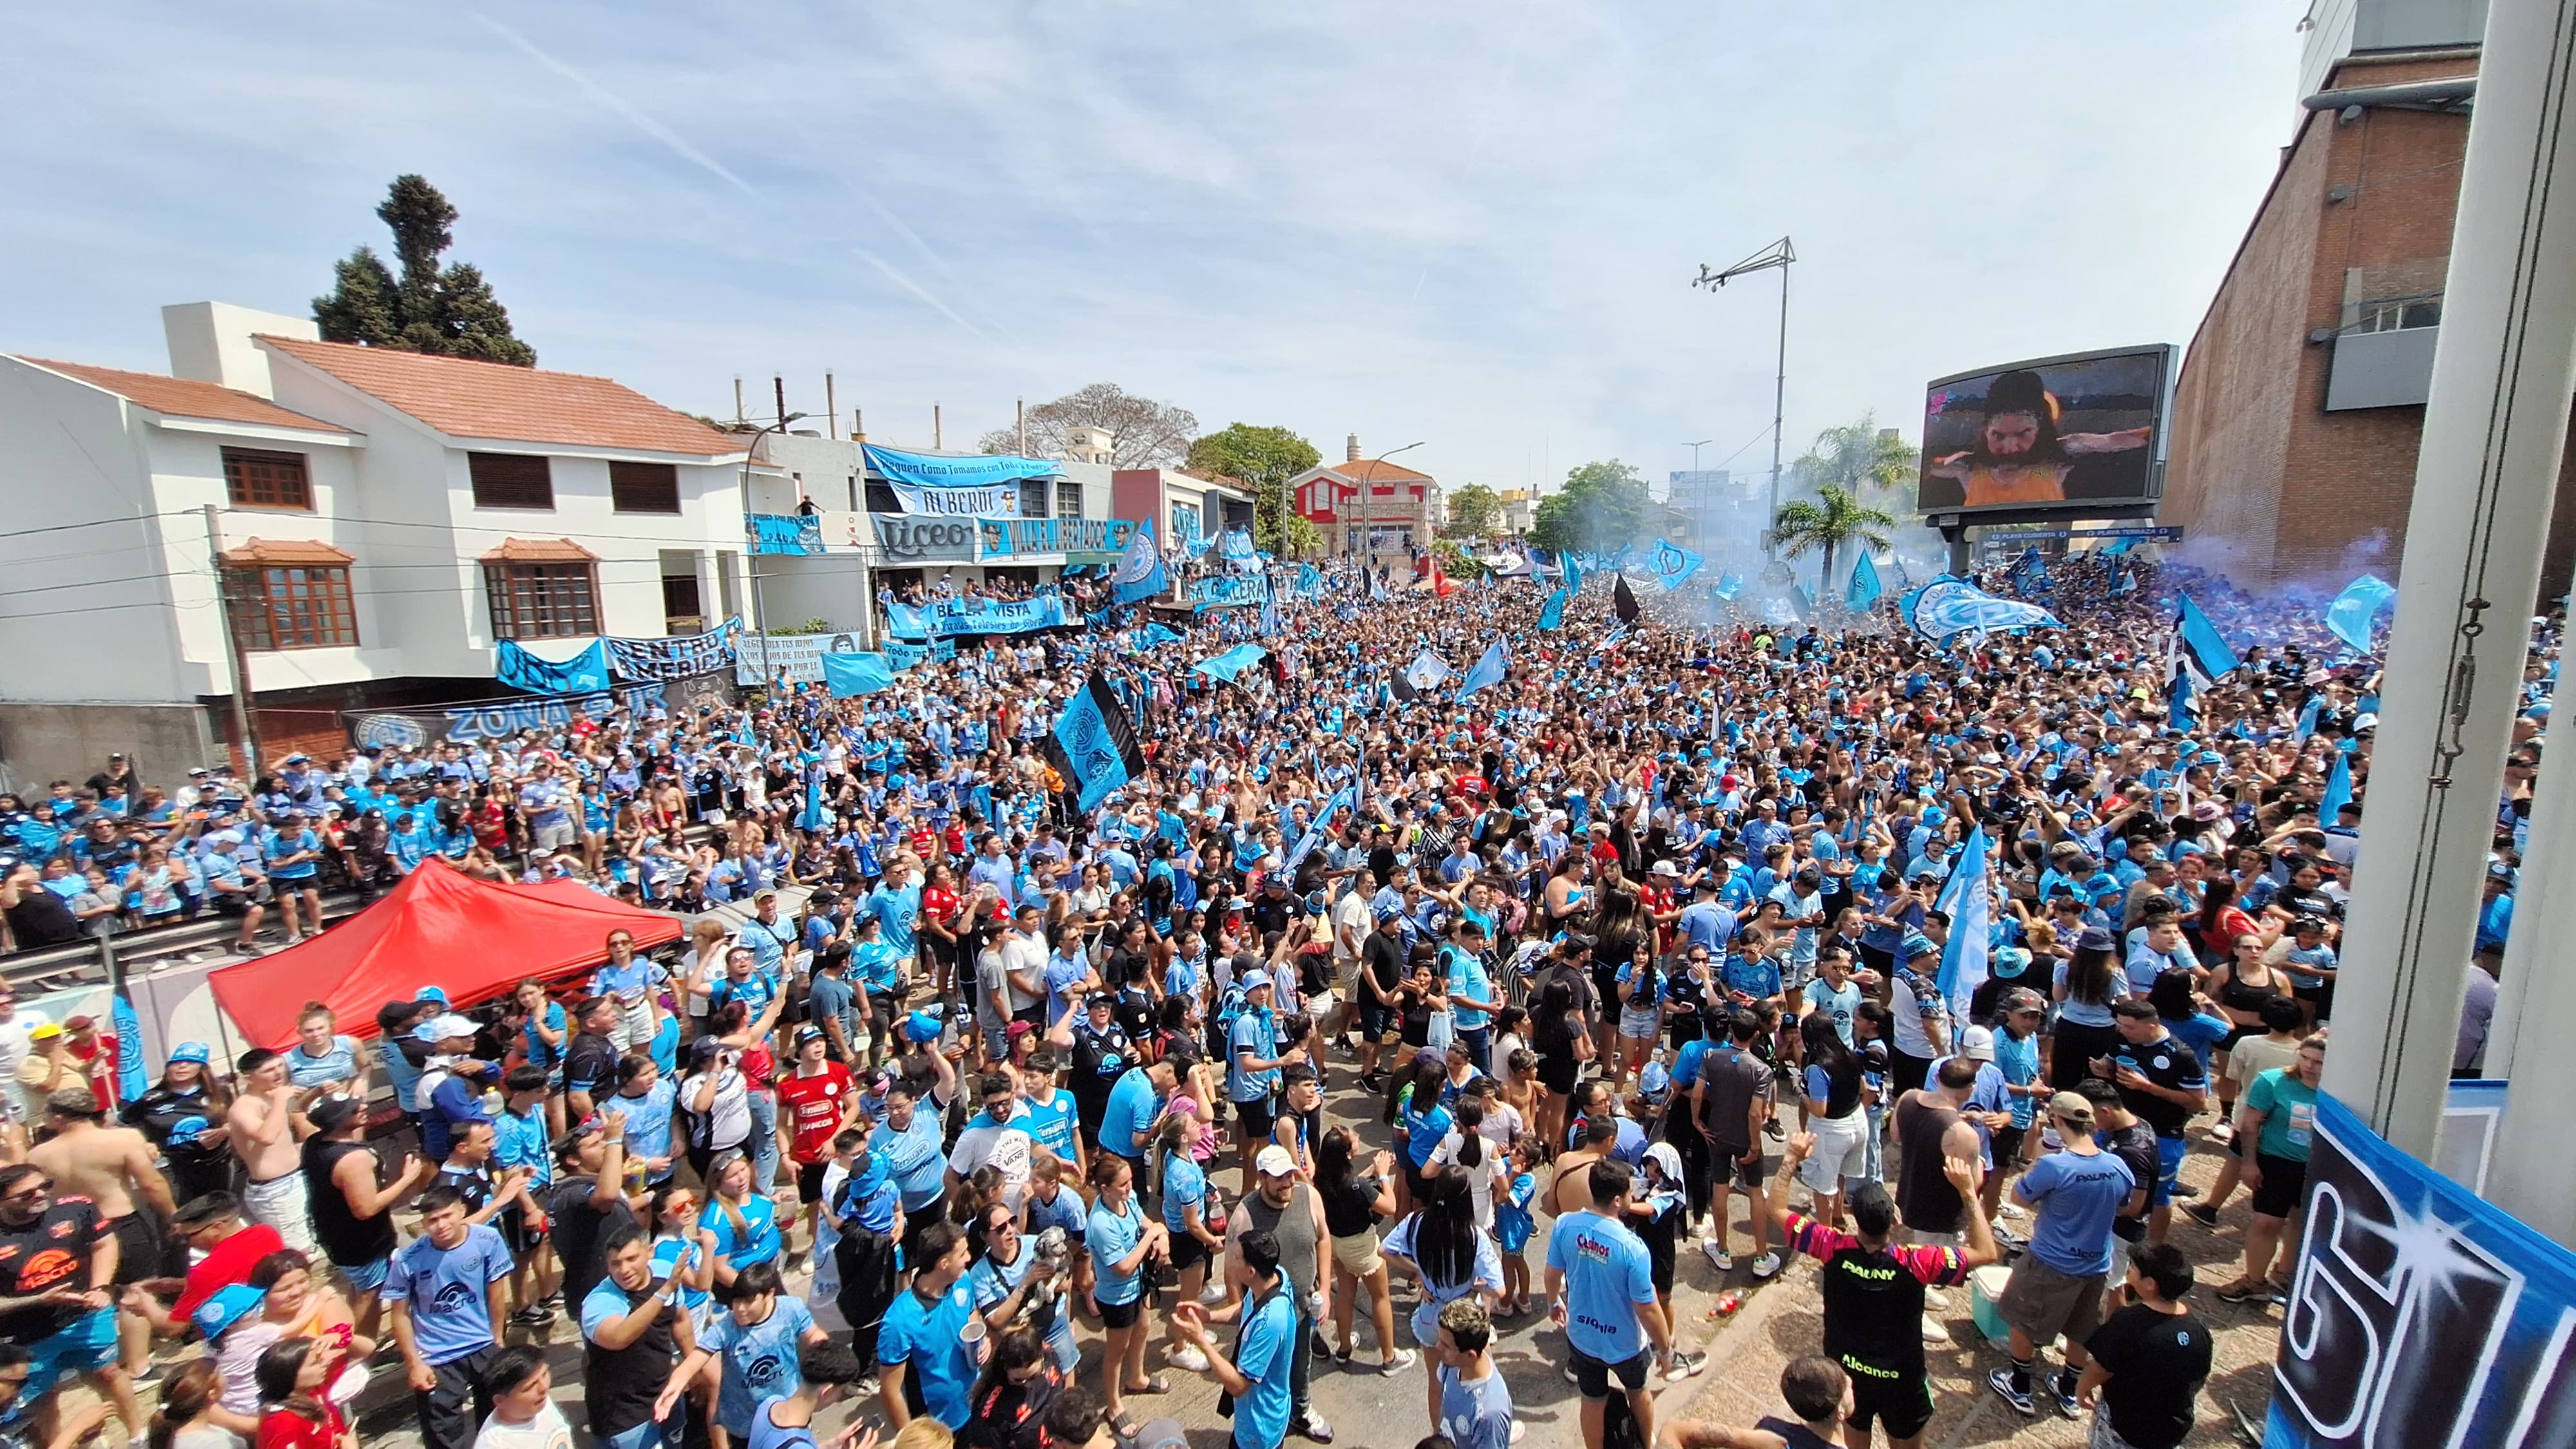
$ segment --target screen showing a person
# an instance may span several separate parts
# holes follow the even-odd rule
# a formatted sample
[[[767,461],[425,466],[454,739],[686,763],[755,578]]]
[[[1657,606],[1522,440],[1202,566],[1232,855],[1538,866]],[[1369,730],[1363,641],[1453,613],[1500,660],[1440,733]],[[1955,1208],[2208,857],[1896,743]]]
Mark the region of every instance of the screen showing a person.
[[[2144,501],[2152,497],[2157,434],[2169,349],[2159,348],[2003,368],[1937,382],[1928,390],[1919,501],[1924,510],[1974,510]]]

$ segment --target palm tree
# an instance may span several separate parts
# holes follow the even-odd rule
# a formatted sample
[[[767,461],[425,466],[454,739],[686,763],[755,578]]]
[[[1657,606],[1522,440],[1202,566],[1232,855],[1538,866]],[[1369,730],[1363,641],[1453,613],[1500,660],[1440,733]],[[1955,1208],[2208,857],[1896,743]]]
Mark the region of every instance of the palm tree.
[[[1773,542],[1782,558],[1799,558],[1812,549],[1822,549],[1823,565],[1819,583],[1819,598],[1830,595],[1836,553],[1856,541],[1881,550],[1890,545],[1889,531],[1898,521],[1886,511],[1862,505],[1849,490],[1836,483],[1825,483],[1815,501],[1797,500],[1782,505],[1774,521]]]
[[[1890,430],[1881,432],[1872,414],[1864,414],[1856,423],[1826,429],[1819,434],[1813,447],[1796,462],[1798,476],[1819,485],[1835,483],[1856,497],[1866,496],[1868,489],[1901,490],[1919,475],[1918,452]]]

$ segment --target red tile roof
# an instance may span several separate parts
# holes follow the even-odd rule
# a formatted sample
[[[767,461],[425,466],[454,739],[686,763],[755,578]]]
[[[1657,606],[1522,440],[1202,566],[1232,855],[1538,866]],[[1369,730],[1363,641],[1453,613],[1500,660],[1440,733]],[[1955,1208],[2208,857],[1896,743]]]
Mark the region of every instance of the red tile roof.
[[[741,452],[741,442],[636,392],[611,379],[347,344],[317,342],[263,335],[260,340],[279,353],[324,372],[451,436],[711,456]]]
[[[529,540],[509,537],[500,545],[482,555],[479,561],[490,563],[597,562],[599,556],[568,538]]]
[[[1371,459],[1352,462],[1335,462],[1323,466],[1349,480],[1384,482],[1414,480],[1430,481],[1430,475],[1381,459]]]
[[[294,565],[323,566],[345,566],[354,561],[352,555],[326,542],[310,540],[271,540],[253,537],[244,545],[222,551],[220,556],[226,564],[239,566]]]
[[[258,396],[207,382],[24,356],[16,359],[117,394],[142,407],[167,416],[341,433],[349,430],[297,414]]]

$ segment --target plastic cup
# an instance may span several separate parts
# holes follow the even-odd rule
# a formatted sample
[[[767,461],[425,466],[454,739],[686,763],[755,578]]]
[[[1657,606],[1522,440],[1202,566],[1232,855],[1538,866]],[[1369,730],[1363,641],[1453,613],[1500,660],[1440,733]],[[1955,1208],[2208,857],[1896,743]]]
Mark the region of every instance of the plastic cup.
[[[980,1314],[971,1313],[961,1333],[961,1339],[968,1349],[971,1359],[979,1366],[984,1362],[988,1349],[987,1341],[988,1333],[987,1325]]]

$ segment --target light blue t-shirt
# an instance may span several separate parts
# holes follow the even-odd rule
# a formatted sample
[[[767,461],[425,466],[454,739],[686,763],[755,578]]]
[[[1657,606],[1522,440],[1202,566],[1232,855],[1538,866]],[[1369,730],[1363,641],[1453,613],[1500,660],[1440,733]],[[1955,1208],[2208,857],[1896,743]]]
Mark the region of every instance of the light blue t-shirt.
[[[1133,1066],[1119,1078],[1106,1102],[1098,1135],[1103,1148],[1123,1157],[1140,1158],[1146,1149],[1143,1140],[1161,1111],[1161,1101],[1146,1068]]]
[[[379,1296],[386,1303],[409,1301],[415,1335],[423,1359],[435,1367],[454,1362],[491,1346],[494,1337],[486,1288],[507,1278],[513,1270],[512,1255],[498,1232],[486,1223],[470,1226],[465,1240],[452,1250],[441,1250],[424,1234],[395,1251]]]
[[[1078,1126],[1077,1107],[1071,1092],[1051,1086],[1045,1099],[1022,1099],[1026,1114],[1018,1123],[1038,1144],[1045,1147],[1063,1162],[1072,1163],[1077,1160],[1075,1143]]]
[[[1251,1393],[1236,1400],[1233,1442],[1244,1449],[1274,1449],[1285,1442],[1292,1408],[1293,1355],[1301,1350],[1295,1312],[1288,1293],[1274,1287],[1263,1298],[1244,1327],[1233,1357],[1237,1370],[1251,1381]]]
[[[1162,1204],[1163,1221],[1176,1241],[1187,1232],[1187,1211],[1192,1208],[1204,1208],[1207,1186],[1205,1173],[1186,1152],[1168,1152],[1163,1155]]]
[[[286,1053],[291,1085],[300,1088],[335,1082],[345,1082],[358,1075],[357,1059],[358,1043],[347,1035],[335,1035],[329,1050],[319,1057],[308,1056],[301,1042]]]
[[[907,885],[903,890],[891,890],[881,885],[866,898],[865,907],[868,914],[880,922],[880,941],[908,959],[915,951],[917,942],[916,930],[922,895],[920,885]]]
[[[1454,1027],[1460,1030],[1475,1030],[1488,1026],[1492,1013],[1455,1004],[1456,998],[1471,997],[1477,1000],[1492,1001],[1497,998],[1490,977],[1476,956],[1454,946],[1444,946],[1441,952],[1448,992],[1453,998]]]
[[[939,1119],[934,1113],[916,1105],[910,1130],[898,1131],[889,1120],[879,1125],[869,1140],[869,1152],[884,1152],[907,1214],[919,1212],[937,1202],[944,1192],[944,1174],[947,1162]]]
[[[1515,1408],[1499,1367],[1473,1383],[1461,1380],[1457,1369],[1444,1365],[1437,1370],[1440,1393],[1439,1433],[1458,1449],[1509,1449]]]
[[[744,1227],[738,1235],[734,1229],[731,1215],[721,1203],[712,1200],[702,1213],[700,1227],[713,1232],[713,1253],[730,1261],[735,1271],[776,1258],[781,1250],[781,1237],[775,1221],[775,1202],[765,1194],[755,1193],[746,1198],[739,1208]]]
[[[1246,1005],[1230,1032],[1226,1068],[1229,1100],[1240,1103],[1265,1101],[1274,1091],[1282,1073],[1275,1067],[1246,1072],[1241,1065],[1241,1058],[1247,1054],[1257,1060],[1271,1060],[1277,1055],[1277,1038],[1274,1018],[1270,1012]]]
[[[918,1387],[928,1413],[952,1430],[963,1428],[971,1414],[971,1392],[978,1370],[963,1334],[974,1309],[973,1290],[963,1277],[932,1303],[925,1303],[920,1293],[907,1287],[886,1309],[880,1332],[878,1360],[881,1365],[907,1364],[910,1381]]]
[[[1104,1203],[1093,1206],[1085,1233],[1085,1243],[1093,1259],[1095,1278],[1094,1299],[1100,1303],[1115,1306],[1137,1301],[1141,1290],[1138,1271],[1118,1272],[1116,1265],[1135,1251],[1140,1240],[1145,1221],[1139,1201],[1131,1195],[1125,1212],[1112,1212]]]
[[[631,1158],[670,1158],[672,1154],[672,1115],[677,1088],[669,1078],[660,1076],[642,1096],[610,1095],[600,1102],[601,1109],[623,1118],[625,1152]],[[662,1175],[667,1176],[670,1170],[666,1166]]]
[[[1837,1033],[1847,1047],[1853,1045],[1853,1022],[1862,994],[1858,983],[1847,978],[1838,992],[1820,975],[1806,984],[1801,995],[1809,1010],[1823,1010],[1834,1023]]]
[[[2031,1165],[2013,1187],[2017,1195],[2038,1209],[2028,1248],[2034,1259],[2063,1274],[2082,1276],[2107,1273],[2112,1262],[2111,1241],[2113,1222],[2138,1186],[2130,1167],[2115,1154],[2103,1151],[2088,1157],[2062,1151],[2046,1154]]]
[[[716,1418],[730,1435],[749,1436],[756,1404],[797,1394],[801,1389],[801,1344],[807,1332],[817,1326],[802,1299],[780,1293],[767,1320],[747,1327],[737,1323],[730,1312],[717,1313],[701,1344],[721,1357],[723,1365]]]
[[[1564,1272],[1570,1346],[1601,1362],[1620,1364],[1642,1352],[1647,1341],[1636,1310],[1657,1304],[1649,1253],[1642,1240],[1625,1226],[1599,1214],[1583,1209],[1557,1219],[1551,1231],[1546,1267]]]

